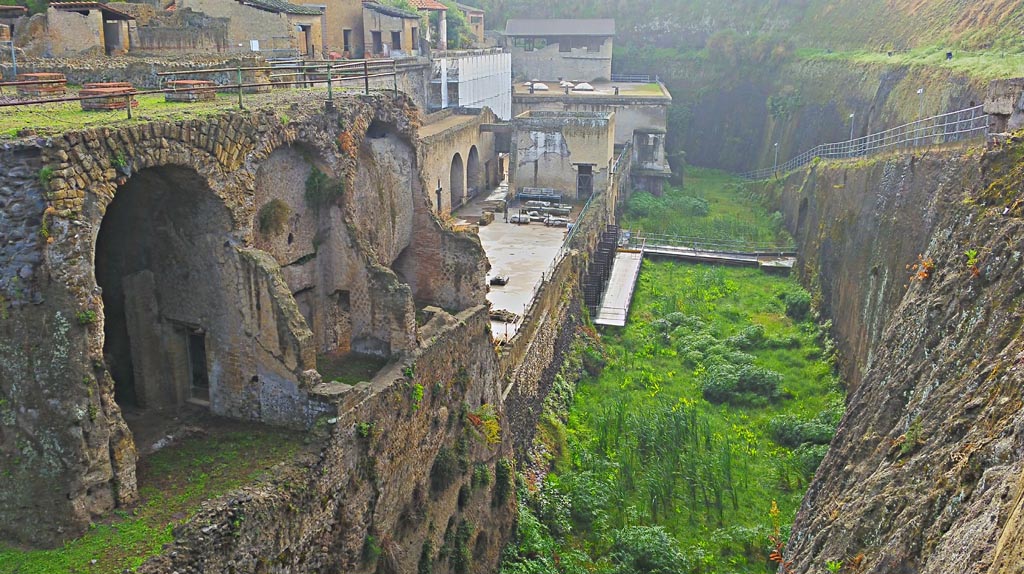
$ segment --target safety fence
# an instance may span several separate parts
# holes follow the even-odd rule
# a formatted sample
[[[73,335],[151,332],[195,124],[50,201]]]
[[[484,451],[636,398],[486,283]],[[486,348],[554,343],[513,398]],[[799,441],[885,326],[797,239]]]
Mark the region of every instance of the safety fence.
[[[137,90],[128,85],[114,84],[98,93],[75,94],[56,97],[0,97],[0,108],[27,106],[42,106],[65,103],[101,100],[111,102],[124,102],[112,108],[125,110],[128,118],[132,118],[133,109],[138,109],[138,96],[157,94],[179,94],[185,91],[197,93],[230,92],[237,95],[237,108],[245,109],[244,95],[268,91],[274,88],[326,88],[328,106],[333,105],[334,88],[349,88],[354,82],[366,95],[373,91],[398,91],[396,61],[374,58],[373,60],[315,61],[291,60],[275,61],[263,66],[242,66],[231,68],[203,69],[157,73],[164,86],[156,89]],[[16,88],[59,83],[53,80],[0,82],[0,93],[5,87]],[[187,78],[198,82],[213,76],[218,81],[207,81],[205,85],[196,85],[186,88],[171,86],[170,81]],[[379,78],[391,78],[390,86],[383,88],[371,86],[371,81]],[[233,82],[223,80],[234,75]]]
[[[641,230],[622,230],[620,242],[621,246],[633,249],[639,249],[642,245],[649,248],[660,247],[682,248],[700,252],[708,252],[726,254],[749,255],[773,255],[778,256],[795,255],[795,246],[791,244],[784,244],[725,239],[711,239],[679,235],[648,233]]]
[[[970,108],[926,118],[879,132],[846,141],[819,145],[781,164],[740,174],[745,179],[758,180],[780,175],[807,165],[816,159],[844,159],[868,156],[891,150],[929,146],[965,141],[988,136],[989,116],[984,113],[983,106],[975,106]]]

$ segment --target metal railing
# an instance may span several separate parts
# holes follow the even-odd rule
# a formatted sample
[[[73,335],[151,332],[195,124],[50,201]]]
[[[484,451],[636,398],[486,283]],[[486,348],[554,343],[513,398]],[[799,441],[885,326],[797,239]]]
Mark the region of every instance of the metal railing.
[[[984,113],[982,105],[931,117],[847,141],[819,145],[782,164],[740,174],[744,179],[758,180],[785,173],[809,164],[817,158],[826,159],[844,159],[868,156],[895,149],[920,147],[965,141],[986,136],[988,131],[988,115]]]
[[[156,73],[162,79],[185,77],[192,79],[206,75],[233,75],[237,78],[236,82],[226,82],[207,87],[197,88],[193,91],[231,91],[237,93],[237,107],[244,109],[243,93],[248,89],[258,88],[299,87],[323,86],[327,88],[327,100],[333,105],[333,90],[349,82],[361,81],[364,93],[369,94],[371,90],[370,79],[392,77],[392,86],[386,90],[398,93],[396,61],[379,59],[375,60],[311,61],[277,61],[265,66],[240,66],[232,68],[191,70]],[[0,101],[0,108],[18,106],[33,106],[101,99],[125,99],[128,118],[132,119],[133,101],[140,95],[162,94],[178,92],[183,90],[165,87],[156,89],[126,91],[122,94],[85,96],[73,95],[51,98],[14,99]],[[28,82],[6,82],[5,85],[41,85],[55,82],[49,80]],[[256,81],[244,78],[244,74],[262,72],[267,81]]]
[[[648,83],[652,82],[651,76],[642,74],[618,74],[612,73],[610,77],[610,82],[639,83]]]
[[[669,247],[686,249],[702,252],[742,255],[764,255],[787,256],[796,254],[795,247],[789,244],[783,245],[775,243],[722,239],[709,239],[697,237],[654,233],[648,233],[641,230],[623,230],[622,235],[624,247],[633,248],[645,246],[649,249],[660,247]]]

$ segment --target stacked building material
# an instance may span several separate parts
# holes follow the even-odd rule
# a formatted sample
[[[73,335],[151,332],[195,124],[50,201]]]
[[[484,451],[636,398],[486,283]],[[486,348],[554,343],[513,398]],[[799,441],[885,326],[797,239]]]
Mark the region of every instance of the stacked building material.
[[[17,86],[17,92],[19,96],[36,98],[57,97],[62,96],[66,94],[66,79],[64,74],[60,73],[21,73],[16,76],[15,82],[41,82],[37,83]]]
[[[186,80],[173,80],[166,83],[165,101],[170,102],[185,102],[208,101],[214,100],[216,96],[215,90],[216,86],[214,81],[185,79]]]
[[[108,82],[104,83],[85,83],[79,93],[79,97],[87,98],[80,101],[83,110],[92,111],[102,111],[126,109],[129,99],[133,107],[138,107],[138,101],[130,98],[136,91],[132,84],[127,82]]]

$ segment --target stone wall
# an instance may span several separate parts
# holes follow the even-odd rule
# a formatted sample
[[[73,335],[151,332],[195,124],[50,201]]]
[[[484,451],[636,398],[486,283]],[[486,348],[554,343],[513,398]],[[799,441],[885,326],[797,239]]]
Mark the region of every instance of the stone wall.
[[[575,231],[563,249],[563,255],[549,274],[543,277],[541,284],[525,313],[520,327],[510,342],[501,348],[499,356],[501,379],[504,385],[505,408],[516,434],[514,446],[520,454],[530,446],[543,402],[564,359],[563,353],[568,347],[582,318],[581,304],[582,288],[591,256],[607,224],[615,222],[617,209],[621,198],[629,193],[630,154],[627,149],[618,171],[611,177],[607,187],[592,198],[574,226]]]
[[[510,186],[517,191],[525,186],[556,189],[561,192],[565,199],[586,201],[587,197],[577,197],[577,176],[581,165],[589,165],[593,175],[593,191],[601,190],[608,185],[614,145],[616,118],[615,113],[532,111],[516,116],[514,123],[513,149],[510,158]]]
[[[481,132],[480,125],[497,122],[496,116],[487,108],[480,110],[449,110],[428,116],[427,123],[421,130],[419,153],[423,185],[434,209],[437,210],[436,188],[439,180],[443,190],[441,201],[441,211],[449,213],[471,197],[486,192],[496,186],[501,179],[495,147],[495,137],[493,133]],[[453,204],[452,175],[453,159],[457,153],[462,163],[462,170],[455,176],[461,179],[462,192]],[[451,126],[441,130],[430,130],[431,124]]]
[[[385,355],[412,352],[418,343],[415,304],[435,304],[457,311],[483,303],[486,265],[478,243],[441,229],[419,187],[414,146],[416,113],[407,99],[348,97],[339,115],[324,115],[319,108],[290,110],[287,124],[273,112],[258,111],[171,122],[144,123],[115,130],[102,128],[7,146],[3,160],[14,168],[0,176],[5,241],[0,260],[0,346],[4,347],[0,396],[7,409],[1,416],[0,460],[16,488],[0,490],[0,535],[50,545],[81,532],[92,519],[135,498],[134,447],[119,406],[133,390],[159,404],[179,403],[188,390],[173,381],[194,365],[165,366],[158,362],[179,360],[186,331],[205,339],[211,410],[228,416],[306,428],[323,414],[336,411],[337,385],[318,386],[315,350],[333,345]],[[317,232],[300,236],[295,251],[258,234],[260,209],[270,195]],[[362,212],[360,206],[379,197],[380,190],[358,184],[357,163],[386,161],[396,175],[379,210]],[[317,165],[341,192],[309,207],[301,176]],[[126,335],[119,335],[104,313],[116,308],[117,282],[127,292],[123,303]],[[259,167],[266,161],[299,178],[287,187],[265,181]],[[142,185],[148,192],[118,225],[115,214]],[[430,257],[401,259],[408,245],[438,245]],[[317,306],[314,334],[302,313],[300,302]],[[103,263],[125,261],[108,273],[92,266],[100,250]],[[129,246],[119,251],[104,245],[104,235]],[[383,129],[392,143],[380,148],[375,129]],[[174,202],[192,192],[204,200]],[[350,315],[325,309],[344,303]],[[127,337],[127,349],[105,344]],[[171,382],[148,384],[160,372]],[[124,372],[141,381],[126,387]],[[132,406],[145,408],[147,400],[135,398]],[[31,516],[35,529],[19,528]],[[406,284],[391,266],[413,280]],[[118,359],[132,367],[116,371]],[[102,291],[97,280],[110,278]],[[348,300],[339,294],[349,286]]]
[[[265,65],[265,61],[259,54],[232,57],[213,55],[193,54],[174,58],[164,57],[139,57],[95,58],[34,58],[18,61],[18,72],[56,72],[65,74],[69,84],[81,85],[87,82],[130,82],[137,88],[159,88],[165,80],[156,74],[163,72],[182,71],[199,68],[206,69],[228,68],[229,72],[213,74],[204,74],[203,78],[222,84],[237,84],[237,76],[233,68]],[[261,72],[252,73],[247,72],[242,76],[245,82],[270,81],[266,74]],[[0,69],[5,77],[11,75],[12,67],[8,62],[0,63]]]
[[[516,116],[527,111],[564,111],[568,112],[605,113],[614,112],[616,117],[615,144],[622,145],[631,141],[635,130],[666,130],[668,113],[672,100],[670,96],[648,97],[633,97],[608,95],[592,96],[575,94],[567,95],[552,94],[534,95],[521,94],[512,96],[512,115]]]
[[[856,561],[859,573],[1013,572],[1021,563],[1021,477],[1024,472],[1024,436],[1020,394],[1022,345],[1020,247],[1024,234],[1018,190],[1023,172],[1020,147],[992,151],[947,149],[854,162],[824,163],[790,175],[776,190],[788,225],[801,247],[797,270],[826,317],[831,318],[850,386],[846,413],[797,515],[786,553],[796,571],[809,571],[829,560]]]
[[[49,45],[47,55],[56,57],[76,55],[83,55],[102,56],[104,52],[103,19],[101,10],[96,9],[90,10],[84,15],[77,12],[58,10],[51,7],[46,13],[47,27],[47,37]]]
[[[250,42],[256,40],[259,44],[259,51],[274,55],[302,53],[305,49],[298,45],[295,31],[286,14],[268,12],[237,2],[222,2],[214,0],[187,0],[179,5],[180,8],[188,8],[195,12],[203,13],[211,17],[228,19],[228,37],[229,47],[232,52],[248,52],[253,51]],[[319,50],[321,45],[319,19],[317,18],[317,38],[314,44]]]

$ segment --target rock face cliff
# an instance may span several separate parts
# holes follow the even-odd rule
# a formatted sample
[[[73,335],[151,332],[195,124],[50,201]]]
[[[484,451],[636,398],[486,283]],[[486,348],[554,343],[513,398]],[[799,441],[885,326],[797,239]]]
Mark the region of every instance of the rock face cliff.
[[[786,554],[796,572],[819,572],[829,560],[842,560],[845,571],[869,573],[1020,572],[1024,532],[1020,529],[1024,507],[1024,420],[1021,391],[1024,342],[1021,338],[1024,277],[1021,273],[1024,227],[1021,194],[1024,148],[1018,144],[996,151],[944,150],[867,162],[815,166],[773,186],[801,250],[799,274],[819,297],[821,311],[833,320],[835,335],[847,360],[843,366],[851,390],[846,414],[797,516]]]

